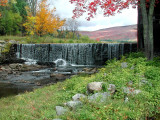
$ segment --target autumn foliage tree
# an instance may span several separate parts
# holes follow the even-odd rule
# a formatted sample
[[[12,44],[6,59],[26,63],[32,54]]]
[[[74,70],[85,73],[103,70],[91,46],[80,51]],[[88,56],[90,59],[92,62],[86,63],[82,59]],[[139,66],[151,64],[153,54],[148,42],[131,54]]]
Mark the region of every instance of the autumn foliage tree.
[[[0,0],[0,6],[6,6],[8,2],[8,0]]]
[[[35,27],[36,17],[31,16],[27,16],[27,20],[26,23],[23,24],[23,25],[26,29],[27,34],[33,36],[35,33]]]
[[[136,8],[137,6],[141,7],[143,23],[143,36],[144,40],[145,54],[148,59],[153,59],[153,17],[154,9],[155,5],[160,1],[156,0],[90,0],[92,1],[86,0],[70,0],[71,3],[76,5],[75,9],[73,11],[74,15],[73,18],[76,18],[82,16],[86,11],[88,14],[87,20],[89,20],[94,17],[97,13],[98,9],[102,9],[104,16],[114,15],[116,13],[120,13],[123,9],[128,8],[129,8],[130,4],[133,8]]]
[[[8,2],[8,0],[0,0],[0,7],[6,6]],[[1,16],[1,10],[0,12],[0,18]]]
[[[36,29],[36,33],[41,36],[49,33],[52,33],[58,29],[64,24],[64,20],[59,20],[61,19],[53,14],[55,11],[55,9],[51,10],[47,9],[49,8],[47,4],[47,0],[42,0],[42,1],[39,5],[39,9],[37,10],[36,17],[36,23],[35,21]]]

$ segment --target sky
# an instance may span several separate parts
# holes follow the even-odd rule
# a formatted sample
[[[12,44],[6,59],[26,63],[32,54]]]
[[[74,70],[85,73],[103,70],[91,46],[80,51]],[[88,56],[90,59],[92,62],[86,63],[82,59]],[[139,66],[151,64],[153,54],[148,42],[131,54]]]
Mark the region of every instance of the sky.
[[[101,29],[113,27],[118,26],[124,26],[128,25],[137,24],[137,9],[133,9],[130,7],[129,9],[125,9],[120,13],[115,14],[115,16],[104,17],[101,13],[101,12],[94,17],[96,18],[93,18],[89,21],[86,20],[86,15],[81,16],[80,18],[76,19],[80,24],[79,30],[84,31],[93,31]],[[50,0],[50,7],[56,7],[56,14],[58,14],[61,19],[72,18],[73,14],[72,12],[75,7],[75,5],[70,3],[69,0]]]

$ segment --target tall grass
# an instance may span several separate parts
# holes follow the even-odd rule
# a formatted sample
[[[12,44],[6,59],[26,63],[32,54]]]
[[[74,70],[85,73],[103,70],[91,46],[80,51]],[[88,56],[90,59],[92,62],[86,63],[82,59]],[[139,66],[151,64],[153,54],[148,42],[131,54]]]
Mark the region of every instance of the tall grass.
[[[0,40],[6,40],[4,41],[14,40],[19,42],[20,43],[25,43],[23,44],[30,43],[100,43],[100,42],[93,40],[89,39],[89,37],[85,36],[83,36],[79,39],[71,39],[61,38],[57,38],[50,36],[38,37],[40,36],[27,36],[23,37],[17,36],[0,36]]]

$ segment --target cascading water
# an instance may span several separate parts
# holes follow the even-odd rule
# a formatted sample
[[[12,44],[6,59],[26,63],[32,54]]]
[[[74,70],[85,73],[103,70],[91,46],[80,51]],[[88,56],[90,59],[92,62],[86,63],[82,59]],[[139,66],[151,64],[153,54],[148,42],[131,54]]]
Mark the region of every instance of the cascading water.
[[[104,64],[106,60],[115,58],[119,59],[122,54],[135,51],[136,44],[117,44],[119,43],[111,44],[101,44],[85,43],[81,43],[79,44],[23,44],[17,45],[17,57],[28,60],[26,59],[31,59],[36,61],[47,62],[52,62],[57,60],[61,60],[62,63],[63,61],[63,60],[67,62],[66,64],[85,65],[100,65]]]

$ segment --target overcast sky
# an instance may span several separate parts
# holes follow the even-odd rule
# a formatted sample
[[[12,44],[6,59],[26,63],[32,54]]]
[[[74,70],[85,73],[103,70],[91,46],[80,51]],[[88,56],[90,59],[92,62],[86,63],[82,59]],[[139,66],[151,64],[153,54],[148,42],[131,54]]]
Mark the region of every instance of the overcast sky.
[[[131,9],[126,9],[122,11],[123,12],[115,15],[116,16],[105,17],[104,18],[102,14],[99,14],[94,18],[89,21],[88,22],[85,18],[87,17],[85,15],[80,17],[81,18],[75,19],[80,22],[81,25],[79,29],[83,31],[92,31],[100,29],[112,27],[117,26],[123,26],[128,25],[137,24],[137,9],[135,9],[129,8]],[[56,12],[62,19],[65,18],[71,18],[73,15],[72,10],[73,10],[75,6],[68,1],[70,0],[50,0],[50,3],[51,7],[55,6],[56,8]]]

